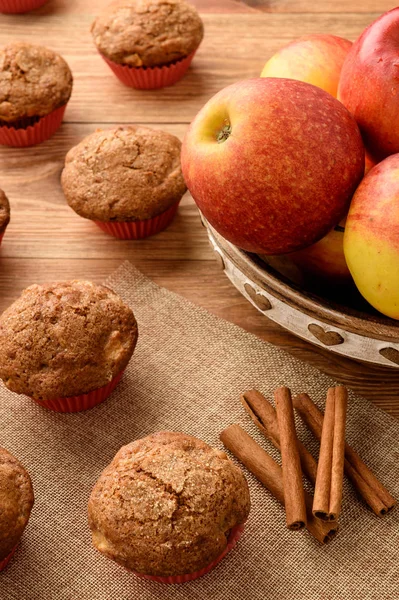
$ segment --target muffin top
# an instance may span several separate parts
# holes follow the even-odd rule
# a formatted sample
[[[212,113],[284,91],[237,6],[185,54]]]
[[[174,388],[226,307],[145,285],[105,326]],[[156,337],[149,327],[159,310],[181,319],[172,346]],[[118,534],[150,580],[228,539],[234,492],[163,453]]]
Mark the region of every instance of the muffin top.
[[[9,555],[18,542],[29,519],[34,500],[32,485],[29,475],[17,459],[6,450],[0,447],[0,558],[0,562]]]
[[[109,5],[94,22],[91,29],[94,41],[100,53],[116,63],[137,67],[146,67],[161,66],[183,58],[187,56],[197,49],[203,37],[203,23],[195,7],[182,0],[117,0]]]
[[[0,377],[10,390],[40,400],[46,400],[77,395],[89,392],[105,385],[125,368],[134,351],[138,334],[136,320],[130,308],[110,289],[90,282],[77,280],[30,286],[0,317]]]
[[[0,234],[4,232],[10,220],[10,207],[8,199],[4,192],[0,188]]]
[[[181,433],[159,432],[122,447],[108,467],[103,472],[94,487],[89,501],[88,512],[94,547],[130,570],[148,575],[171,576],[196,572],[209,564],[221,554],[225,548],[230,528],[245,522],[249,514],[250,502],[248,486],[241,470],[230,461],[224,452],[215,450],[199,439]]]
[[[169,208],[182,197],[186,190],[180,164],[181,141],[169,133],[144,127],[127,126],[104,131],[99,130],[90,135],[68,152],[62,176],[62,186],[69,205],[82,217],[100,221],[131,221],[148,219],[160,214]]]
[[[48,48],[23,42],[14,42],[0,49],[0,121],[7,122],[12,122],[26,117],[45,116],[68,102],[72,89],[72,74],[67,64],[63,58]]]

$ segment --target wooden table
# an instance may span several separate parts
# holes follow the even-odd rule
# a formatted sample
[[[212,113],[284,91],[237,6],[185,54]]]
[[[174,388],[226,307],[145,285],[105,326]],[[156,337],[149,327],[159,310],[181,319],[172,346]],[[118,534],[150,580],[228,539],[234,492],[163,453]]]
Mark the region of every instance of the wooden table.
[[[395,416],[399,418],[399,372],[366,367],[310,345],[293,336],[253,309],[226,279],[217,266],[193,201],[187,193],[176,219],[169,229],[153,238],[137,242],[119,241],[107,235],[90,222],[79,217],[66,205],[60,185],[60,176],[66,151],[95,129],[129,123],[146,124],[164,129],[182,138],[188,124],[205,102],[220,89],[237,80],[258,75],[266,60],[281,46],[297,36],[309,33],[333,33],[353,40],[376,16],[398,4],[395,0],[272,0],[198,0],[194,2],[203,15],[206,34],[189,74],[177,86],[153,92],[135,91],[120,84],[96,52],[89,31],[91,22],[98,11],[109,0],[51,0],[37,11],[21,16],[0,16],[1,44],[21,39],[46,45],[61,53],[71,66],[75,81],[73,95],[67,109],[65,123],[53,139],[39,146],[26,149],[0,148],[0,186],[9,196],[12,207],[12,220],[4,239],[0,254],[0,310],[6,308],[27,285],[53,279],[86,278],[100,283],[125,260],[129,260],[156,282],[254,333],[345,383]]]

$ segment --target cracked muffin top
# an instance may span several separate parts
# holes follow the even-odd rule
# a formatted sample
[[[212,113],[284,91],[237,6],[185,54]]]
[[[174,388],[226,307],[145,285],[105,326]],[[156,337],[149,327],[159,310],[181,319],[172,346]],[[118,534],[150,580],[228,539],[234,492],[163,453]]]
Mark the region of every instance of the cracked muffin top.
[[[181,170],[180,161],[181,143],[179,139],[169,133],[144,127],[127,126],[108,130],[97,130],[68,152],[61,180],[65,196],[72,209],[82,217],[99,221],[132,221],[149,219],[158,215],[167,210],[185,194],[186,187]]]
[[[246,521],[251,507],[248,486],[242,471],[229,460],[224,452],[215,450],[197,438],[182,433],[159,432],[122,447],[110,464],[103,472],[94,487],[88,505],[89,522],[94,546],[101,552],[127,568],[146,575],[169,576],[193,573],[208,565],[220,555],[226,547],[229,530]]]
[[[45,116],[68,102],[72,91],[72,75],[68,65],[63,58],[48,48],[23,42],[14,42],[0,49],[0,121],[11,122],[24,118]]]
[[[17,544],[22,534],[29,519],[34,500],[32,485],[29,475],[18,460],[6,450],[0,447],[0,562],[8,556]]]
[[[117,63],[134,67],[150,67],[166,65],[189,55],[197,49],[203,37],[203,23],[196,9],[191,5],[183,0],[117,0],[109,5],[94,22],[91,29],[95,44],[100,53]]]
[[[10,207],[8,199],[4,192],[0,188],[0,234],[4,233],[5,230],[10,220]]]
[[[40,400],[47,400],[83,394],[104,386],[125,368],[133,353],[138,337],[137,323],[131,309],[111,289],[85,281],[76,281],[53,282],[45,285],[33,285],[24,290],[22,294],[0,317],[0,377],[11,391]]]

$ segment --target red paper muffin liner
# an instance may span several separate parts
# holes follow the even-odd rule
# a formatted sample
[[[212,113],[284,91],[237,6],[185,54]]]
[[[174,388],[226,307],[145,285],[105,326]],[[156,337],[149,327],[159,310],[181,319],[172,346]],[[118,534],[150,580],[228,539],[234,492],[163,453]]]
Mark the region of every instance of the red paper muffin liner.
[[[0,13],[5,13],[14,14],[27,12],[35,9],[45,4],[49,0],[0,0]]]
[[[44,401],[31,398],[39,405],[55,412],[68,413],[78,412],[88,410],[101,403],[111,394],[119,382],[123,374],[123,370],[106,385],[102,387],[85,394],[75,396]]]
[[[157,89],[173,85],[183,77],[190,65],[195,54],[195,51],[188,56],[169,65],[160,67],[133,67],[119,64],[109,59],[101,54],[102,57],[122,83],[130,87],[147,90],[152,89]]]
[[[229,551],[233,549],[243,532],[246,524],[238,525],[232,528],[229,535],[226,547],[219,557],[214,560],[210,564],[199,571],[194,573],[183,575],[164,577],[141,574],[133,571],[134,574],[141,578],[167,584],[180,584],[192,581],[208,573],[217,566],[218,563],[227,555]]]
[[[126,222],[110,222],[94,221],[103,231],[117,238],[127,240],[125,239],[135,240],[142,239],[158,233],[167,227],[173,219],[177,211],[180,200],[168,209],[159,215],[150,219],[140,221]]]
[[[5,232],[1,232],[0,235],[0,245],[1,247],[2,240],[4,236]]]
[[[5,569],[8,564],[13,556],[16,550],[17,546],[14,547],[14,548],[6,558],[1,561],[0,562],[0,572]]]
[[[59,128],[62,122],[66,106],[65,105],[53,111],[48,115],[41,118],[33,124],[25,127],[12,127],[5,125],[0,126],[0,145],[4,145],[14,147],[26,147],[35,145],[47,140],[52,137]]]

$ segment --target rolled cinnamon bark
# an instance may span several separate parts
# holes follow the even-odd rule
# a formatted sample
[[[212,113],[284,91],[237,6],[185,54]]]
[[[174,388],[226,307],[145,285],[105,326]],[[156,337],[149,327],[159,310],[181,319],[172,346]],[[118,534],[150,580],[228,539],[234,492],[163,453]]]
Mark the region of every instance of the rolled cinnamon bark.
[[[350,480],[356,491],[373,511],[377,516],[382,516],[391,510],[398,503],[395,499],[365,464],[353,448],[347,443],[345,443],[345,456],[344,469],[345,473]],[[299,394],[293,400],[293,405],[304,422],[312,432],[315,437],[320,441],[324,417],[323,414],[313,402],[307,394]]]
[[[266,451],[265,451],[238,425],[232,425],[220,433],[220,438],[223,444],[231,451],[233,455],[245,465],[248,469],[273,495],[280,503],[284,505],[284,492],[282,472],[281,468]],[[335,535],[338,529],[338,524],[334,522],[325,522],[315,518],[312,513],[312,497],[305,492],[305,498],[307,513],[307,522],[306,527],[311,534],[322,544],[328,543]]]
[[[337,520],[340,512],[342,497],[345,444],[345,429],[347,398],[347,391],[342,385],[328,390],[326,403],[325,414],[322,428],[318,466],[313,504],[313,513],[315,517],[325,520]]]
[[[274,393],[278,426],[280,439],[284,495],[285,500],[286,522],[288,528],[292,530],[301,530],[306,524],[306,510],[304,492],[302,478],[302,472],[299,452],[295,426],[293,408],[290,390],[285,387],[280,387]]]
[[[270,440],[275,447],[280,451],[280,437],[276,413],[270,402],[257,390],[249,390],[240,396],[240,400],[244,408],[263,435]],[[316,480],[317,467],[317,463],[313,456],[301,442],[297,439],[302,469],[309,481],[314,485]]]

